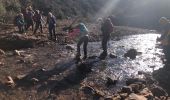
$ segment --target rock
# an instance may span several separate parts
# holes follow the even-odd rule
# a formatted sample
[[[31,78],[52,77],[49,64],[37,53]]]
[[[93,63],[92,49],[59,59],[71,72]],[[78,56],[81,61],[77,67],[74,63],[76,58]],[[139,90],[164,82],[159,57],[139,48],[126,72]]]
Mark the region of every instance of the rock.
[[[83,73],[88,73],[92,71],[91,66],[88,66],[90,65],[84,62],[83,62],[79,64],[78,63],[77,68],[78,70]]]
[[[139,84],[130,84],[129,86],[131,87],[133,92],[135,93],[139,93],[140,89],[140,88]]]
[[[36,78],[32,78],[31,81],[32,82],[35,84],[39,82],[40,81]]]
[[[139,94],[145,96],[147,99],[152,100],[154,98],[152,93],[151,92],[148,88],[144,88],[142,91],[141,90]]]
[[[27,48],[32,48],[34,46],[34,42],[38,40],[39,39],[36,39],[30,36],[31,37],[27,37],[23,35],[19,34],[11,34],[13,35],[8,35],[4,37],[1,37],[0,40],[0,48],[4,50],[13,50]]]
[[[127,98],[128,94],[126,93],[121,93],[120,95],[121,99],[123,99]],[[115,99],[114,98],[114,100],[115,100]]]
[[[4,52],[1,48],[0,51],[0,55],[5,55],[6,54],[5,51]]]
[[[89,86],[85,86],[81,87],[81,90],[86,94],[93,94],[95,90],[91,87]]]
[[[39,70],[43,71],[41,72],[46,72],[47,70],[43,68]]]
[[[7,76],[7,82],[6,80],[5,84],[11,87],[15,86],[15,82],[13,80],[11,76]]]
[[[132,79],[127,79],[126,81],[126,85],[130,86],[128,85],[136,83],[146,84],[146,80],[138,78],[130,78]]]
[[[112,85],[116,85],[117,81],[118,80],[114,80],[108,77],[107,78],[106,86],[108,87]]]
[[[18,61],[17,59],[17,63],[23,63],[27,62],[23,59],[19,59]]]
[[[21,56],[20,52],[18,50],[14,50],[14,55]]]
[[[2,62],[0,62],[0,66],[3,66],[5,64]]]
[[[128,98],[125,100],[148,100],[146,97],[132,93],[133,94],[130,94]]]
[[[137,55],[138,54],[136,49],[130,49],[130,51],[129,49],[125,55],[124,53],[124,57],[129,57],[131,59],[135,59]]]
[[[117,58],[117,56],[111,53],[110,54],[110,58]]]
[[[105,95],[105,93],[101,91],[97,90],[95,90],[94,93],[95,97],[104,97]]]
[[[107,97],[103,100],[116,100],[112,98],[114,97]]]
[[[19,75],[15,78],[18,80],[20,80],[24,78],[25,76],[26,78],[26,74],[22,75]]]
[[[72,50],[71,51],[76,49],[74,47],[70,45],[66,45],[66,49],[68,50]]]
[[[159,97],[164,96],[168,97],[168,93],[162,88],[160,86],[154,85],[153,85],[154,86],[150,89],[154,96],[155,96]]]
[[[121,91],[123,93],[128,93],[129,94],[133,93],[132,88],[129,86],[124,86]]]
[[[89,56],[88,59],[96,59],[98,57],[94,55],[93,56]]]

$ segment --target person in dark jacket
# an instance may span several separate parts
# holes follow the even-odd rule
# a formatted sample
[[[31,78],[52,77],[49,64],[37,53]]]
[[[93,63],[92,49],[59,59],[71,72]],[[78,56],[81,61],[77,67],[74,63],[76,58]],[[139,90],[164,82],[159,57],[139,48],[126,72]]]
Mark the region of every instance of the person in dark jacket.
[[[102,40],[102,47],[103,51],[100,56],[99,58],[101,59],[105,59],[107,55],[107,44],[110,38],[111,32],[113,32],[113,25],[110,19],[111,18],[106,18],[108,19],[104,19],[104,21],[102,23],[101,27],[102,37],[103,35]]]
[[[49,31],[49,37],[50,35],[49,39],[52,40],[56,41],[56,35],[55,31],[57,30],[55,30],[56,24],[56,19],[54,15],[50,12],[49,13],[47,18],[47,22]]]
[[[33,18],[35,23],[35,27],[34,34],[36,33],[39,28],[42,34],[43,33],[42,24],[42,19],[43,21],[42,16],[39,10],[36,10],[35,14]]]
[[[31,26],[33,32],[34,29],[34,20],[33,22],[34,11],[33,11],[31,6],[29,6],[26,10],[26,12],[24,14],[24,18],[26,23],[26,27],[25,27],[27,31],[30,27]]]
[[[24,17],[22,13],[21,13],[19,14],[15,17],[15,21],[17,22],[15,22],[19,30],[19,33],[24,33],[25,29],[24,24],[25,26]]]

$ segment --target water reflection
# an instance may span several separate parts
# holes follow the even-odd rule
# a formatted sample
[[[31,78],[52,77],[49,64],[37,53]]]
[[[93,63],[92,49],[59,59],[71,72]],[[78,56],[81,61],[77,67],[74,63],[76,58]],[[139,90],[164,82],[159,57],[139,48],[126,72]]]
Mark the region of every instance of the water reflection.
[[[100,86],[104,85],[99,83],[105,81],[105,78],[108,77],[114,77],[119,79],[119,85],[110,90],[111,91],[115,91],[121,87],[122,86],[123,86],[125,79],[131,77],[135,77],[139,70],[140,71],[149,72],[153,72],[153,71],[163,67],[162,59],[159,57],[163,55],[162,50],[163,49],[157,48],[156,47],[156,38],[161,35],[157,34],[150,33],[148,34],[134,35],[130,36],[126,36],[122,37],[122,39],[118,41],[110,41],[109,46],[109,52],[116,54],[119,57],[115,59],[113,59],[108,57],[106,60],[96,63],[94,67],[93,68],[94,73],[93,73],[86,78],[86,80],[94,82]],[[100,43],[92,42],[94,43],[89,43],[89,55],[99,55],[99,54],[101,51],[101,43]],[[124,54],[131,48],[137,49],[138,52],[142,52],[141,53],[135,60],[124,58]],[[100,81],[101,82],[97,81],[96,83],[96,79],[99,79]]]

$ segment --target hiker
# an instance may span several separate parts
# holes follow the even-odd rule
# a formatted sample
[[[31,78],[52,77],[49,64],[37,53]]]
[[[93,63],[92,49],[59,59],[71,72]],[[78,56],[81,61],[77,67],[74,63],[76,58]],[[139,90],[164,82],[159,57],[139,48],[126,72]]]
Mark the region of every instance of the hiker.
[[[52,40],[56,41],[56,35],[55,31],[56,23],[56,19],[54,15],[50,12],[49,13],[47,18],[47,22],[49,31],[49,35],[50,35],[49,39]]]
[[[163,47],[163,51],[165,54],[165,58],[167,63],[168,62],[170,61],[170,21],[165,17],[161,17],[163,18],[160,18],[159,22],[161,25],[161,29],[163,33],[160,38],[156,39],[159,41],[160,41]]]
[[[39,28],[40,30],[40,32],[43,33],[42,24],[43,18],[42,20],[42,15],[39,10],[36,10],[35,15],[33,17],[35,23],[35,27],[34,34],[36,33]]]
[[[19,31],[19,33],[24,33],[25,29],[24,24],[25,26],[24,17],[22,13],[20,13],[15,17],[14,22],[14,24],[18,27]]]
[[[110,19],[111,18],[106,18],[106,20],[105,18],[103,22],[102,20],[101,27],[102,37],[103,35],[102,40],[102,47],[103,51],[100,55],[99,58],[101,59],[105,59],[107,55],[107,44],[110,38],[111,32],[113,32],[113,25]]]
[[[87,28],[84,23],[80,23],[74,27],[72,28],[77,29],[79,29],[79,39],[77,45],[77,50],[76,59],[79,60],[80,60],[81,54],[80,50],[80,46],[83,44],[84,55],[83,59],[86,59],[87,57],[87,47],[89,39],[88,36],[89,32]]]
[[[26,28],[27,31],[30,27],[31,25],[32,29],[33,32],[34,28],[34,20],[33,22],[34,11],[33,11],[31,6],[30,5],[27,9],[26,7],[26,13],[25,11],[24,17],[26,24],[25,28]]]

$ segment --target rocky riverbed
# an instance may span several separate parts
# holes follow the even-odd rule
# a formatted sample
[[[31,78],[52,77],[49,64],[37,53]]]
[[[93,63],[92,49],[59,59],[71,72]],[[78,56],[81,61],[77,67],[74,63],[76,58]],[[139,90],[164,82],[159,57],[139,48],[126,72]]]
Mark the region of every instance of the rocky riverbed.
[[[167,80],[169,79],[168,68],[162,61],[164,55],[161,48],[157,46],[156,39],[160,36],[156,31],[152,31],[134,28],[122,27],[116,27],[114,34],[112,34],[112,40],[108,43],[109,51],[108,57],[104,60],[100,60],[98,57],[101,52],[101,48],[100,37],[94,33],[90,35],[91,41],[88,46],[88,59],[82,63],[76,64],[74,59],[76,51],[76,45],[75,43],[64,45],[59,44],[52,41],[48,41],[46,34],[38,34],[34,35],[30,33],[24,34],[18,34],[17,32],[9,31],[2,31],[1,36],[0,42],[1,46],[0,57],[0,83],[0,99],[5,100],[164,100],[168,99],[169,87]],[[93,39],[96,38],[96,41]]]

